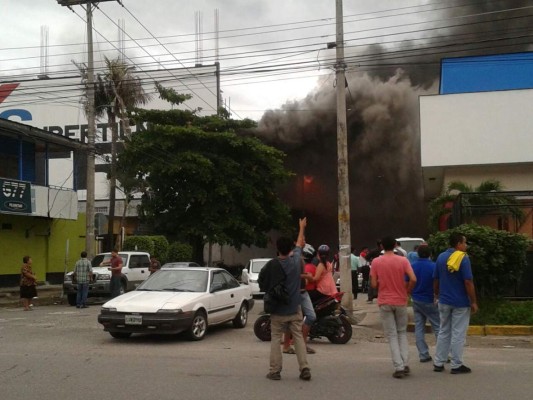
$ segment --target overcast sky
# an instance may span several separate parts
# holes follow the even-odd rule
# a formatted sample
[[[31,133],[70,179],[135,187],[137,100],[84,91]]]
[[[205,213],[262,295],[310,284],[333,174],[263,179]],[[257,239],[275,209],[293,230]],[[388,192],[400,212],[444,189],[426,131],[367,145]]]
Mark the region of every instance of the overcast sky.
[[[318,85],[320,75],[331,75],[335,50],[326,50],[327,42],[335,42],[335,0],[122,0],[123,8],[117,1],[101,2],[93,17],[96,67],[100,66],[104,56],[115,57],[119,54],[119,19],[124,21],[125,32],[123,44],[127,62],[135,64],[139,70],[194,67],[200,49],[204,66],[215,62],[215,9],[219,15],[219,58],[222,76],[222,96],[236,117],[248,117],[259,120],[266,109],[278,108],[287,101],[302,98]],[[80,5],[72,7],[73,11],[59,5],[56,0],[1,0],[0,12],[4,17],[0,26],[0,80],[29,79],[40,73],[44,60],[41,56],[42,25],[48,28],[48,56],[47,71],[50,76],[71,75],[76,71],[71,61],[86,62],[86,37],[85,12]],[[412,31],[410,24],[432,19],[427,6],[442,3],[434,0],[344,0],[345,39],[352,45],[377,44],[393,40],[382,35],[387,32]],[[396,40],[416,37],[416,33],[394,36]],[[202,32],[202,43],[195,41],[197,30]],[[201,13],[201,26],[196,24],[196,11]],[[386,29],[395,25],[403,25],[395,30]],[[331,79],[324,84],[333,85]]]

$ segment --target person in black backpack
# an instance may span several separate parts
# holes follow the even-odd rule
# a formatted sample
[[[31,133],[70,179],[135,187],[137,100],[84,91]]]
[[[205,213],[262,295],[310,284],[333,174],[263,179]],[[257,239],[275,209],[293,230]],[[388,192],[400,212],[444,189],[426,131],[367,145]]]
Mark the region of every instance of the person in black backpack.
[[[282,367],[282,352],[280,344],[284,330],[288,330],[292,335],[300,371],[300,380],[311,380],[311,375],[306,355],[306,345],[302,333],[302,324],[303,316],[301,308],[301,296],[300,291],[301,281],[302,249],[305,243],[304,234],[307,220],[304,218],[299,220],[299,233],[295,248],[293,250],[293,241],[286,237],[280,237],[276,242],[278,257],[270,261],[261,271],[258,278],[260,289],[265,292],[265,310],[269,309],[271,322],[271,337],[270,368],[266,378],[273,380],[280,380]],[[288,298],[286,304],[284,304],[283,289],[287,292]]]

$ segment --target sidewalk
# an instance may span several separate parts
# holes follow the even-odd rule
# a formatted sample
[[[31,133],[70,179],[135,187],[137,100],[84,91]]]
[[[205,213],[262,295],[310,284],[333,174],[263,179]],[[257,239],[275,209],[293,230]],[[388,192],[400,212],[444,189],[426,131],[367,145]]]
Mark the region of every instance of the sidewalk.
[[[33,299],[32,303],[38,306],[44,305],[61,304],[62,302],[62,285],[55,285],[43,284],[37,286],[37,297]],[[8,308],[21,307],[19,287],[13,287],[9,288],[0,288],[0,307]]]
[[[468,336],[533,336],[533,326],[523,325],[470,325],[468,332]],[[382,327],[379,312],[379,308],[377,304],[377,299],[374,299],[373,303],[367,303],[367,294],[359,294],[357,299],[354,302],[354,312],[355,316],[366,314],[362,320],[358,325],[380,330],[382,330]],[[412,307],[408,307],[409,319],[408,328],[408,332],[414,332],[414,317]],[[432,332],[429,323],[426,327],[426,332]]]

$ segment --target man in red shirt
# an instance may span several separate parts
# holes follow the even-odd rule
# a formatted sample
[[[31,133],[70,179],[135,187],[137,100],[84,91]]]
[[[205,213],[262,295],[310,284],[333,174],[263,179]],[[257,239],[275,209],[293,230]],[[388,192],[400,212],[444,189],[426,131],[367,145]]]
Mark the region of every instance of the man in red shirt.
[[[118,254],[118,250],[114,249],[111,253],[111,257],[110,261],[104,262],[103,261],[102,265],[109,265],[112,267],[108,268],[111,272],[110,289],[112,298],[116,297],[120,295],[121,283],[121,272],[123,265],[122,258]]]
[[[416,282],[416,277],[407,258],[393,254],[396,241],[394,237],[384,237],[381,242],[385,253],[373,260],[370,275],[372,288],[378,289],[378,302],[384,333],[389,342],[392,360],[395,370],[393,378],[402,378],[410,372],[408,364],[409,360],[407,334],[407,324],[408,320],[407,307],[408,298]]]

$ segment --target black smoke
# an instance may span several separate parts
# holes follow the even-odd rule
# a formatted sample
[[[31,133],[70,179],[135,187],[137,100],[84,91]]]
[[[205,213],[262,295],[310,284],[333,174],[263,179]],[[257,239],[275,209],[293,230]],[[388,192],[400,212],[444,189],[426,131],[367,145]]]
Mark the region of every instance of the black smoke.
[[[435,38],[420,42],[405,42],[393,49],[377,44],[357,53],[346,51],[346,61],[362,67],[349,69],[347,76],[347,110],[351,224],[351,241],[354,246],[373,245],[376,239],[386,235],[427,237],[427,202],[424,198],[420,154],[418,99],[420,95],[437,94],[441,58],[459,56],[502,53],[527,50],[531,42],[532,10],[519,10],[506,13],[485,14],[496,10],[525,7],[530,1],[459,1],[454,4],[471,4],[467,7],[450,8],[440,12],[443,22],[434,26],[443,28],[427,35]],[[320,82],[317,89],[299,101],[288,102],[279,109],[266,112],[260,121],[256,136],[287,153],[287,167],[297,175],[282,191],[282,196],[292,207],[296,215],[309,216],[308,240],[315,245],[324,242],[335,246],[338,242],[336,114],[336,96],[330,80],[328,85]],[[453,27],[457,22],[448,18],[466,14],[479,16],[459,19],[463,24]]]

